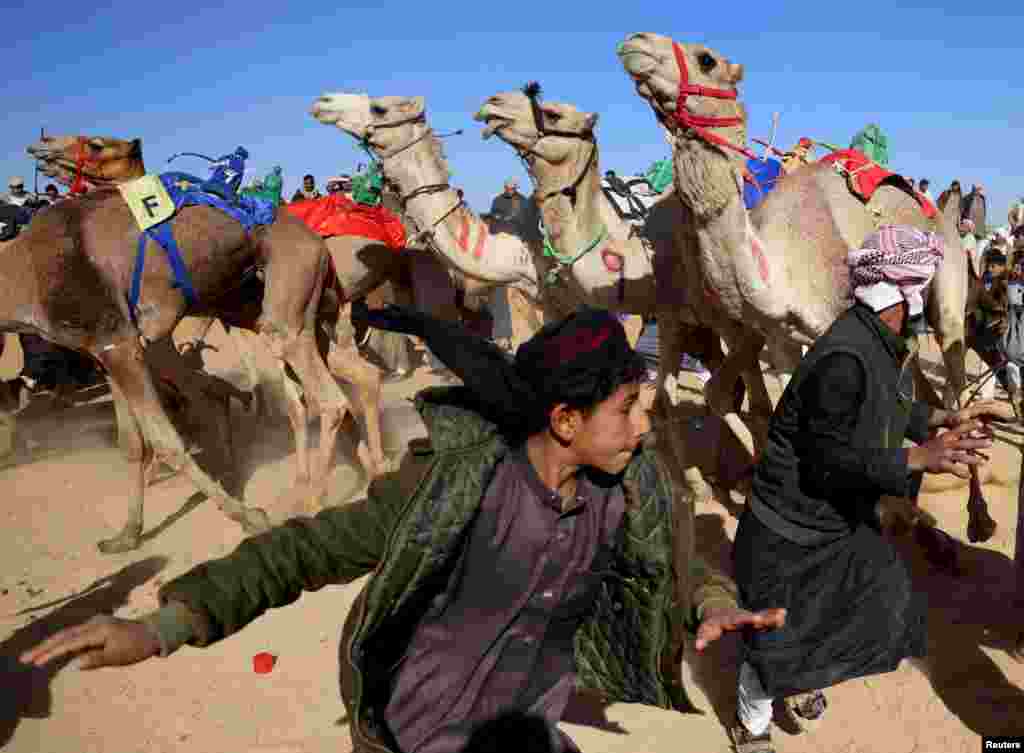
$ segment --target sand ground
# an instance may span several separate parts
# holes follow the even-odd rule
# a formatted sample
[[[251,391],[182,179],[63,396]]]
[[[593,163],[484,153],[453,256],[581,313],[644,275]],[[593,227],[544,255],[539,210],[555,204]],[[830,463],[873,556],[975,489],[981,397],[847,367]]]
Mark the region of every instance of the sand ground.
[[[102,611],[130,618],[154,609],[157,587],[203,560],[228,554],[242,539],[241,530],[222,516],[211,502],[198,502],[185,478],[158,482],[147,495],[145,544],[134,553],[104,557],[94,545],[123,525],[131,482],[128,468],[113,442],[113,410],[105,398],[57,413],[43,402],[32,403],[19,418],[21,448],[14,464],[0,470],[0,490],[7,530],[0,554],[0,745],[13,753],[224,753],[231,750],[270,753],[333,753],[349,749],[347,719],[337,691],[337,651],[341,624],[363,581],[303,595],[295,605],[269,613],[232,638],[205,650],[185,648],[166,660],[156,659],[132,668],[80,672],[64,665],[34,670],[17,665],[16,655],[55,631]],[[913,547],[903,546],[918,584],[930,596],[931,654],[920,666],[907,663],[891,674],[846,683],[830,691],[827,717],[798,736],[775,731],[779,753],[933,753],[976,753],[981,734],[1024,734],[1024,668],[1006,655],[1013,616],[1009,611],[1022,435],[1002,432],[984,490],[1001,529],[986,545],[962,544],[960,554],[967,573],[957,578],[931,571]],[[611,753],[727,752],[730,748],[721,721],[733,715],[737,642],[728,638],[702,655],[687,654],[684,671],[702,715],[685,715],[632,704],[597,705],[583,699],[573,703],[564,726],[584,750]],[[291,437],[286,422],[266,427],[236,407],[234,418],[247,502],[265,507],[279,521],[289,511],[274,507],[293,474]],[[385,386],[386,443],[393,452],[424,431],[406,397],[438,379],[421,369],[405,380]],[[741,498],[723,495],[697,509],[696,525],[701,551],[726,569]],[[967,490],[960,483],[930,484],[921,501],[956,539],[965,540]],[[206,353],[208,368],[245,386],[232,345],[217,326],[210,337],[221,351]],[[363,480],[351,467],[351,446],[341,443],[332,495],[337,502],[359,491]],[[685,424],[701,446],[712,447],[717,423]],[[279,657],[271,674],[255,675],[251,657],[264,650]],[[696,396],[696,379],[684,383],[689,398]]]

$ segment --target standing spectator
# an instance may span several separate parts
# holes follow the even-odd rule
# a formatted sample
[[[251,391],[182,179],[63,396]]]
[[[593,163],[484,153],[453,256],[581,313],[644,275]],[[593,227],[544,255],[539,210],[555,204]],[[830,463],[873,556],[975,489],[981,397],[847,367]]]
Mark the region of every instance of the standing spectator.
[[[295,192],[291,200],[293,202],[305,200],[313,200],[322,198],[322,194],[316,188],[314,175],[306,174],[303,179],[303,187]]]
[[[964,197],[961,203],[960,215],[962,219],[970,219],[974,224],[976,234],[981,235],[986,234],[986,200],[983,190],[983,186],[979,184],[973,184],[971,193]]]
[[[517,226],[526,201],[525,197],[518,191],[518,181],[514,178],[510,178],[505,182],[503,192],[492,201],[491,214],[495,221],[510,223]]]
[[[494,229],[498,231],[510,232],[522,238],[522,216],[527,200],[518,190],[518,181],[513,177],[505,181],[502,193],[493,199],[490,213],[495,224]],[[489,308],[494,320],[493,341],[505,350],[512,350],[513,344],[511,311],[508,301],[507,292],[504,287],[497,287],[492,290]]]
[[[8,187],[10,191],[6,194],[0,196],[0,201],[9,204],[27,209],[30,213],[46,203],[41,204],[38,195],[28,192],[25,188],[24,179],[20,176],[12,176],[9,180]]]
[[[918,185],[918,191],[934,204],[935,200],[931,193],[929,189],[930,183],[928,179],[921,179]]]
[[[946,204],[951,200],[955,202],[955,206],[959,207],[962,198],[961,193],[961,187],[958,180],[953,180],[948,188],[940,194],[937,205],[940,211],[944,211]]]
[[[58,188],[55,184],[49,183],[45,189],[45,195],[50,204],[56,204],[61,198]]]

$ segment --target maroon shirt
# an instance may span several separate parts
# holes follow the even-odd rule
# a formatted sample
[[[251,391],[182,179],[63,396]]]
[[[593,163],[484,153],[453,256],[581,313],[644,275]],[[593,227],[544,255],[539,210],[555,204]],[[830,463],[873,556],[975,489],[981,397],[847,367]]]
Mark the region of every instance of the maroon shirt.
[[[593,603],[612,556],[616,533],[621,525],[625,503],[621,487],[603,488],[580,476],[575,500],[565,502],[543,483],[520,448],[498,466],[446,590],[439,594],[415,631],[406,652],[395,673],[385,719],[403,753],[452,753],[464,747],[475,725],[508,710],[536,712],[554,726],[561,718],[574,684],[574,634]],[[575,749],[566,737],[562,744]]]

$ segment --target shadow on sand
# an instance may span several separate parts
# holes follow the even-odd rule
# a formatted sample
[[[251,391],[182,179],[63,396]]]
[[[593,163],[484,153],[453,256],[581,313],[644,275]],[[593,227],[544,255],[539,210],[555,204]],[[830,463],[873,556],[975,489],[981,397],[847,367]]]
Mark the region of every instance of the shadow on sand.
[[[52,709],[51,680],[72,658],[60,660],[39,668],[23,665],[18,660],[19,655],[60,630],[81,623],[98,614],[110,614],[127,603],[131,592],[157,575],[167,563],[167,558],[154,556],[130,564],[118,571],[91,584],[80,592],[58,600],[22,611],[19,615],[32,613],[60,604],[55,610],[21,627],[0,645],[0,728],[0,748],[9,742],[22,718],[47,718]]]

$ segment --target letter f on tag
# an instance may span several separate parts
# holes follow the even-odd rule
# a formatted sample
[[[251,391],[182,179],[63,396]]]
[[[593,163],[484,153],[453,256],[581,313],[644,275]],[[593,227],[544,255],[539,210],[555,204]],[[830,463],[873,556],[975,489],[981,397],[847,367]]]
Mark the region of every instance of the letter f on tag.
[[[149,195],[141,198],[141,203],[151,219],[152,218],[156,217],[155,209],[159,207],[159,199],[154,195]]]

